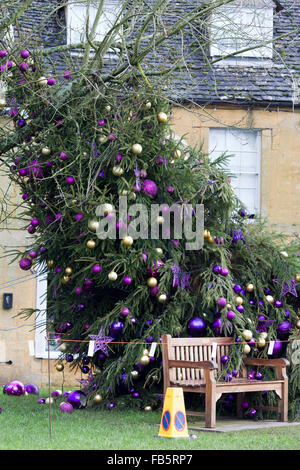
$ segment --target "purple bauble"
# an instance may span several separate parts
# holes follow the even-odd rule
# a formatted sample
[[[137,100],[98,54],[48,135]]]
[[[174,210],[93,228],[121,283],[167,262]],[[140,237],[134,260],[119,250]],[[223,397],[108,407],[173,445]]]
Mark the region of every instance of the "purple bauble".
[[[189,322],[187,326],[188,333],[193,337],[201,337],[205,335],[206,329],[206,324],[203,319],[202,319],[198,317],[193,317]]]
[[[156,197],[158,190],[156,183],[154,181],[147,179],[143,181],[143,192],[148,195],[154,198],[155,197]]]
[[[0,50],[0,58],[4,58],[7,54],[7,51],[3,50]]]
[[[237,305],[236,308],[238,312],[243,313],[244,311],[244,307],[241,305]]]
[[[37,256],[37,251],[35,250],[30,250],[29,254],[30,258],[35,259]]]
[[[248,412],[250,413],[248,413],[250,417],[254,418],[256,415],[257,411],[253,408]]]
[[[277,333],[279,339],[284,340],[288,339],[291,327],[291,323],[288,321],[284,321],[278,325]]]
[[[24,62],[25,63],[22,63],[19,67],[22,72],[28,71],[26,70],[30,67],[29,66],[28,64]]]
[[[25,387],[23,383],[19,381],[13,381],[9,383],[8,383],[5,390],[6,394],[9,395],[20,396],[25,394]]]
[[[75,288],[75,294],[77,295],[81,295],[83,292],[82,288],[79,286]]]
[[[283,347],[283,343],[281,341],[277,340],[274,343],[272,355],[271,353],[270,357],[272,358],[276,358],[280,356],[282,352]]]
[[[92,270],[94,274],[97,274],[101,272],[102,268],[100,265],[97,264],[93,266]]]
[[[174,187],[173,186],[169,186],[167,190],[169,194],[173,194],[174,190]]]
[[[227,268],[221,268],[220,274],[225,277],[227,277],[229,273],[229,272]]]
[[[68,185],[72,185],[75,184],[75,180],[74,177],[70,176],[69,176],[65,179],[65,183]]]
[[[68,395],[67,400],[72,406],[73,408],[77,409],[81,409],[86,407],[87,403],[87,399],[86,395],[83,391],[79,390],[74,390]]]
[[[262,380],[263,376],[263,374],[261,372],[257,371],[255,375],[256,380]]]
[[[229,358],[227,355],[223,355],[222,357],[221,355],[221,360],[222,364],[226,364],[228,362]]]
[[[130,285],[132,281],[131,277],[127,276],[124,276],[122,281],[124,285]]]
[[[227,302],[227,301],[224,297],[220,297],[217,302],[218,303],[218,307],[219,306],[222,308],[226,306]]]
[[[20,54],[23,59],[25,59],[29,57],[30,55],[29,51],[26,50],[22,50]]]
[[[78,214],[75,216],[75,220],[78,221],[82,219],[83,217],[83,215],[82,214]]]
[[[125,317],[128,315],[129,315],[130,311],[127,307],[124,307],[121,311],[121,315]]]
[[[242,409],[247,410],[249,407],[249,403],[247,401],[243,401],[241,405]]]
[[[226,326],[230,329],[231,325],[230,323],[225,324],[221,319],[221,317],[219,317],[212,323],[213,330],[216,336],[218,336],[223,335],[225,330]]]
[[[32,260],[31,260],[28,258],[22,258],[19,263],[20,268],[23,270],[29,270],[32,266]]]
[[[29,384],[25,384],[25,391],[29,394],[39,395],[39,387],[36,385],[32,383],[27,383]]]
[[[213,267],[213,272],[216,274],[220,274],[222,268],[220,267],[222,266],[216,265]]]
[[[53,86],[56,82],[57,81],[53,78],[49,78],[47,82],[47,83],[49,86]]]
[[[73,411],[73,407],[71,403],[66,402],[62,402],[59,407],[59,409],[63,412],[67,412],[65,413],[71,414]]]
[[[114,338],[117,338],[121,336],[124,325],[122,322],[118,321],[117,322],[113,322],[110,327],[109,331],[109,335]]]
[[[45,398],[41,398],[38,400],[38,404],[44,404],[46,402]]]
[[[232,369],[232,375],[233,377],[237,377],[238,376],[238,372],[235,368],[233,371]]]
[[[275,303],[275,307],[277,308],[281,308],[283,304],[283,302],[279,300],[276,300]]]
[[[60,152],[60,156],[59,154],[61,160],[66,160],[70,157],[64,152]]]
[[[235,292],[236,293],[240,293],[242,289],[243,288],[239,285],[234,285],[233,289]]]
[[[157,286],[159,285],[155,286],[149,289],[149,294],[152,296],[156,296],[158,294],[159,290],[159,286]]]
[[[235,313],[231,310],[230,309],[227,313],[227,319],[231,321],[235,318]]]

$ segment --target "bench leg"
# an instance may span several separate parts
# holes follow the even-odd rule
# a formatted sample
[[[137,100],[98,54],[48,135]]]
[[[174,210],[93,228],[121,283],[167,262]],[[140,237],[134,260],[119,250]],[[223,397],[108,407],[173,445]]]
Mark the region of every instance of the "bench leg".
[[[236,413],[238,418],[242,418],[243,416],[242,403],[244,400],[246,394],[243,392],[239,393],[237,393]]]
[[[278,419],[283,422],[287,422],[288,420],[288,386],[287,381],[285,381],[282,386],[281,393],[281,400],[279,397],[278,402],[278,415],[279,415]]]
[[[216,389],[212,388],[210,390],[206,390],[205,399],[205,427],[208,428],[215,428],[216,424],[216,395],[215,390]]]

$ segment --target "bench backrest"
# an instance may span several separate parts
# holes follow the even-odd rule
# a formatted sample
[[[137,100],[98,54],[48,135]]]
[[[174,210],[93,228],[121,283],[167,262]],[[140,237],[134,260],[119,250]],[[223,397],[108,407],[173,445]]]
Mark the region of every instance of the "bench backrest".
[[[163,335],[162,340],[162,345],[163,361],[167,367],[168,360],[176,360],[197,361],[212,360],[218,364],[218,370],[224,369],[224,364],[222,367],[221,358],[224,355],[229,355],[230,346],[235,340],[231,337],[215,337],[193,338],[175,338],[168,335]],[[169,371],[171,381],[200,380],[204,380],[204,373],[203,369],[172,368]]]

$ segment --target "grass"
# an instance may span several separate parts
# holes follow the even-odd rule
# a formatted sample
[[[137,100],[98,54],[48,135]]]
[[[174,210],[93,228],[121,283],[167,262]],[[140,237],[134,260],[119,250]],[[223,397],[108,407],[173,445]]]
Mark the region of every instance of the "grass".
[[[52,435],[50,440],[49,423],[49,405],[36,403],[39,397],[32,395],[18,397],[5,395],[0,392],[0,406],[2,410],[0,417],[0,450],[135,450],[171,450],[175,451],[202,450],[300,450],[300,426],[290,426],[282,428],[273,428],[225,433],[227,434],[189,431],[195,433],[198,439],[182,438],[184,439],[158,438],[161,415],[161,410],[149,412],[132,410],[119,410],[101,411],[94,408],[88,408],[80,410],[74,410],[72,414],[62,413],[59,408],[60,399],[51,406],[51,427]],[[47,396],[47,391],[42,394],[39,396]]]

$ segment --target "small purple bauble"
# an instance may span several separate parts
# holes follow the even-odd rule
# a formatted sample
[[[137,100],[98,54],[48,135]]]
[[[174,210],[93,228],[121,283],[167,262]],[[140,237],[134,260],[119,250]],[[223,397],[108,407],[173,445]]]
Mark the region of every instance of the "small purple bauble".
[[[236,293],[240,293],[242,289],[243,288],[239,285],[234,285],[233,289],[235,292]]]
[[[29,67],[29,65],[28,64],[24,62],[24,63],[21,64],[20,67],[19,67],[22,72],[25,72]]]
[[[249,380],[253,380],[255,379],[255,375],[256,375],[254,370],[253,370],[249,372],[247,377],[248,377]]]
[[[74,390],[68,395],[67,400],[72,406],[73,408],[77,409],[81,409],[86,407],[87,403],[87,397],[85,393],[83,391],[79,390]]]
[[[23,383],[19,381],[13,381],[9,383],[8,383],[5,390],[7,395],[9,395],[20,396],[25,394],[25,387]]]
[[[4,58],[7,54],[7,51],[3,50],[0,50],[0,58]]]
[[[22,258],[19,263],[20,268],[23,270],[29,270],[32,266],[32,260],[31,260],[28,258]]]
[[[159,290],[159,286],[155,286],[149,289],[149,294],[152,296],[156,296],[158,294]]]
[[[30,258],[35,259],[37,256],[37,251],[35,250],[31,250],[29,253]]]
[[[78,214],[75,216],[75,220],[78,221],[82,219],[83,217],[83,215],[82,214]]]
[[[56,82],[57,81],[53,78],[49,78],[47,82],[47,83],[49,86],[53,86]]]
[[[131,277],[127,276],[124,276],[122,281],[124,285],[130,285],[132,281]]]
[[[120,163],[122,159],[123,158],[121,154],[117,154],[115,158],[116,162]]]
[[[229,272],[227,268],[221,268],[220,274],[225,277],[227,277],[229,273]]]
[[[114,338],[117,338],[121,336],[124,325],[122,322],[118,321],[117,322],[113,322],[110,327],[109,331],[109,335]]]
[[[93,266],[92,270],[94,274],[97,274],[101,272],[102,271],[102,267],[98,264],[97,264]]]
[[[275,307],[277,308],[281,308],[283,304],[283,302],[278,300],[276,300],[275,303]]]
[[[244,311],[244,307],[241,305],[237,305],[236,308],[238,312],[243,313]]]
[[[36,232],[36,228],[31,225],[29,225],[29,228],[28,226],[27,230],[29,234],[34,234]]]
[[[129,315],[130,311],[127,307],[124,307],[121,311],[121,315],[125,317],[128,315]]]
[[[221,360],[222,364],[226,364],[229,360],[229,357],[227,355],[223,355],[222,357],[221,355]]]
[[[193,337],[201,337],[205,335],[206,329],[206,324],[203,319],[202,319],[198,317],[193,317],[189,322],[187,326],[188,333]]]
[[[238,376],[238,372],[235,368],[233,371],[232,369],[232,373],[231,371],[233,377],[237,377]]]
[[[288,320],[281,322],[278,326],[277,330],[278,338],[282,340],[284,340],[288,339],[291,327],[291,324]]]
[[[242,409],[247,410],[249,407],[249,403],[247,401],[243,401],[241,405]]]
[[[173,186],[169,186],[167,190],[169,194],[173,194],[174,190],[174,187]]]
[[[39,395],[39,387],[36,385],[32,383],[27,383],[29,384],[25,384],[25,391],[29,394]]]
[[[220,274],[222,268],[220,267],[222,266],[216,265],[213,267],[213,272],[216,274]]]
[[[224,297],[220,297],[217,302],[218,304],[218,306],[222,307],[222,308],[226,306],[227,302],[227,301]]]
[[[41,398],[38,400],[38,404],[44,404],[46,402],[45,398]]]
[[[255,375],[256,380],[262,380],[263,376],[263,374],[261,372],[257,371]]]
[[[65,80],[66,79],[70,79],[71,77],[71,72],[68,70],[66,70],[63,75],[64,75]]]
[[[280,340],[276,340],[273,347],[273,351],[271,355],[270,354],[271,358],[276,358],[280,356],[283,348],[283,344]]]
[[[69,176],[65,179],[65,183],[68,185],[72,185],[75,184],[75,180],[74,177],[70,176]]]
[[[248,412],[249,416],[254,418],[256,416],[257,412],[253,407],[249,412],[249,414]]]
[[[63,412],[70,414],[73,412],[73,407],[71,403],[66,402],[62,402],[59,407],[59,409]]]
[[[143,190],[144,194],[146,194],[154,198],[155,197],[156,197],[158,190],[156,183],[154,181],[147,179],[143,181]]]
[[[75,288],[75,294],[77,295],[81,295],[83,292],[82,288],[79,286]]]
[[[66,160],[70,157],[64,152],[60,152],[60,156],[59,154],[61,160]]]
[[[227,319],[231,321],[235,318],[235,313],[231,310],[230,309],[227,313]]]
[[[29,51],[26,50],[22,50],[20,54],[23,59],[25,59],[29,57],[30,55]]]
[[[231,380],[232,382],[233,377],[231,373],[229,372],[227,372],[225,379],[225,380],[230,382]]]

